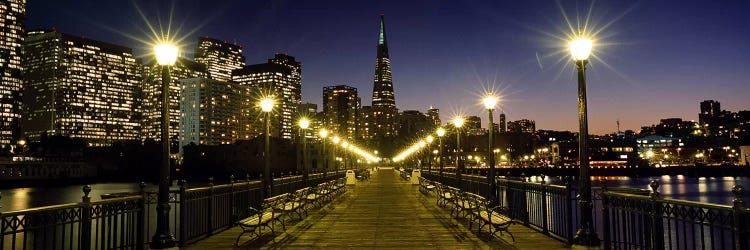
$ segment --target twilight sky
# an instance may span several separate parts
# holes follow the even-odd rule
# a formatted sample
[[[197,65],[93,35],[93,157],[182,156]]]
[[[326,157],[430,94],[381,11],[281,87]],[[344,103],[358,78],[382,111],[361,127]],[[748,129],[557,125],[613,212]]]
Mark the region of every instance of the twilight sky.
[[[503,1],[492,0],[470,1],[338,0],[334,1],[278,0],[254,1],[231,0],[211,1],[43,1],[29,0],[27,8],[27,30],[55,27],[58,31],[135,48],[136,56],[147,57],[148,45],[134,38],[149,40],[152,34],[137,9],[153,24],[169,20],[171,8],[173,27],[182,26],[178,34],[185,37],[183,52],[190,58],[199,36],[209,36],[243,45],[248,64],[262,63],[278,52],[295,56],[303,65],[303,102],[322,103],[322,86],[343,84],[357,86],[363,105],[370,105],[378,30],[378,14],[385,14],[397,106],[402,110],[413,109],[424,111],[430,106],[439,107],[444,121],[456,113],[486,117],[478,98],[487,89],[499,90],[503,97],[502,108],[509,120],[534,119],[538,129],[577,130],[575,70],[564,47],[564,39],[571,33],[565,15],[573,27],[589,18],[589,25],[596,34],[594,57],[588,72],[589,121],[591,133],[597,134],[614,132],[619,118],[622,130],[658,123],[659,118],[676,117],[697,121],[698,102],[708,99],[720,100],[723,109],[734,111],[750,109],[750,17],[750,2],[743,0],[709,1],[682,0],[598,1],[592,1],[550,0]]]

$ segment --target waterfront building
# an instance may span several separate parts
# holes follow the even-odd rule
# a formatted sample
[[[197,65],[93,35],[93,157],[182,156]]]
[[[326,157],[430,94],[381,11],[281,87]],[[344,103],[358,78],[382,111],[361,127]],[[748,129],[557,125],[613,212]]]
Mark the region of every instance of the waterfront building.
[[[419,111],[415,110],[405,110],[399,115],[398,120],[399,127],[398,134],[405,136],[409,136],[409,138],[401,138],[404,139],[409,139],[420,138],[431,132],[432,128],[434,128],[433,122],[430,118]]]
[[[441,126],[441,121],[439,115],[439,109],[431,107],[429,108],[427,112],[427,115],[430,120],[435,127]]]
[[[357,88],[345,85],[338,85],[334,86],[328,86],[323,88],[323,112],[325,116],[325,125],[331,131],[341,137],[351,140],[356,140],[360,138],[359,133],[360,101],[358,94]]]
[[[60,135],[83,139],[91,146],[107,146],[116,141],[139,139],[140,122],[139,97],[137,91],[140,79],[140,66],[130,48],[53,31],[30,31],[24,43],[25,91],[23,101],[25,109],[22,127],[25,135],[32,141],[38,141],[42,135]]]
[[[507,131],[513,133],[524,133],[533,134],[535,131],[535,122],[531,120],[525,119],[520,119],[522,120],[512,121],[507,123]]]
[[[225,82],[204,78],[181,79],[182,89],[181,93],[179,134],[180,138],[180,148],[191,143],[199,145],[211,145],[230,144],[241,138],[250,137],[243,134],[247,130],[244,123],[248,120],[244,116],[243,110],[250,108],[246,102],[248,93],[246,86],[231,82]]]
[[[379,144],[388,138],[392,138],[397,135],[396,126],[398,111],[396,107],[391,68],[391,64],[388,52],[384,20],[384,16],[381,15],[379,36],[378,43],[374,82],[372,97],[372,118],[373,122],[370,126],[368,137],[372,137]]]
[[[142,136],[143,139],[152,139],[157,141],[161,141],[161,132],[162,86],[161,67],[153,61],[143,67],[142,95],[143,97],[142,107],[143,105]],[[176,153],[179,148],[179,136],[180,108],[182,85],[180,80],[192,78],[208,78],[208,73],[204,64],[195,62],[191,60],[183,58],[178,58],[175,65],[171,66],[170,74],[171,76],[169,86],[169,134],[171,146],[170,147]]]
[[[22,80],[22,47],[25,34],[26,8],[26,0],[0,0],[0,22],[2,22],[2,29],[0,29],[0,63],[0,146],[4,147],[14,142],[19,135],[18,131],[19,127],[19,120],[21,116],[21,95],[24,84]]]
[[[245,66],[245,58],[242,52],[242,46],[229,43],[217,39],[206,37],[201,37],[198,42],[198,46],[195,50],[195,60],[196,62],[205,64],[210,78],[215,80],[227,82],[231,80],[231,75],[233,70],[239,69]]]
[[[240,69],[234,70],[232,74],[232,80],[239,83],[250,87],[253,94],[253,101],[254,103],[264,96],[271,96],[275,99],[277,103],[272,114],[273,116],[271,123],[271,135],[287,139],[292,139],[292,134],[295,129],[296,125],[294,117],[297,112],[297,108],[301,101],[301,63],[296,61],[294,57],[283,54],[276,54],[274,58],[269,59],[267,63],[260,64],[248,65]],[[257,114],[260,114],[260,110],[257,110]]]

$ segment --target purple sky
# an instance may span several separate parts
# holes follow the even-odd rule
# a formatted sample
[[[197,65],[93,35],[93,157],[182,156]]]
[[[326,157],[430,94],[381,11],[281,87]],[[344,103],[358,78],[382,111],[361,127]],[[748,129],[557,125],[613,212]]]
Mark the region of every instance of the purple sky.
[[[535,120],[538,129],[577,130],[575,70],[567,55],[562,38],[571,33],[563,13],[575,25],[587,17],[592,2],[566,0],[557,2],[546,0],[512,1],[277,1],[203,1],[181,1],[28,1],[27,29],[55,27],[59,31],[132,47],[143,57],[149,46],[132,38],[149,39],[145,22],[138,13],[136,5],[152,23],[169,19],[170,8],[174,7],[172,23],[183,28],[178,34],[186,35],[186,56],[191,57],[198,37],[206,35],[242,44],[249,64],[264,62],[276,52],[288,53],[303,63],[303,101],[321,104],[322,86],[344,84],[358,87],[363,104],[370,105],[378,30],[378,14],[385,13],[397,106],[402,110],[413,109],[424,111],[430,106],[440,108],[444,120],[457,113],[486,116],[479,103],[479,95],[486,89],[502,90],[502,108],[510,121],[525,118]],[[706,99],[719,100],[725,110],[750,110],[750,6],[748,1],[645,1],[596,1],[591,10],[590,23],[597,32],[595,57],[588,70],[589,121],[591,134],[614,132],[619,118],[623,130],[658,123],[659,118],[676,117],[697,121],[698,103]]]

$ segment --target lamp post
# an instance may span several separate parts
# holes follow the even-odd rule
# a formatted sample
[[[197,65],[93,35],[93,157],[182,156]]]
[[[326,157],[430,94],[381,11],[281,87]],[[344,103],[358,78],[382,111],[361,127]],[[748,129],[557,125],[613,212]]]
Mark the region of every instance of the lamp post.
[[[327,173],[328,171],[328,162],[329,158],[326,151],[326,139],[328,135],[328,131],[324,128],[319,131],[319,135],[321,139],[322,145],[323,164],[323,168],[324,168]]]
[[[264,158],[265,162],[264,167],[264,183],[263,183],[266,197],[270,197],[273,189],[273,180],[270,173],[270,167],[271,163],[270,158],[270,122],[271,112],[275,104],[273,99],[266,97],[261,100],[259,105],[260,105],[262,112],[264,112],[265,142]]]
[[[303,179],[306,187],[310,186],[309,185],[308,181],[309,177],[309,171],[307,161],[307,142],[306,138],[307,136],[307,129],[309,128],[310,122],[307,118],[302,118],[299,122],[299,126],[302,131],[302,161]]]
[[[493,147],[494,149],[494,143],[493,138],[494,134],[493,115],[493,111],[497,103],[497,97],[489,93],[483,100],[484,106],[488,110],[489,118],[489,122],[488,129],[489,127],[488,140],[488,159],[489,169],[487,179],[489,185],[489,189],[488,193],[490,197],[488,197],[491,204],[495,204],[497,202],[495,174],[495,165]]]
[[[574,245],[591,246],[600,246],[600,240],[594,230],[593,225],[591,190],[590,169],[588,155],[588,147],[587,143],[588,137],[586,85],[586,78],[585,67],[592,49],[593,41],[585,38],[577,38],[569,43],[569,47],[572,57],[577,68],[578,78],[578,106],[579,128],[579,159],[580,163],[579,174],[579,178],[580,196],[579,203],[581,218],[579,228],[574,238]]]
[[[337,147],[340,141],[340,139],[338,136],[334,136],[332,139],[334,145],[332,148],[333,152],[333,156],[335,161],[334,163],[335,165],[334,167],[336,172],[336,176],[338,176],[339,167],[339,163],[337,151]]]
[[[464,119],[460,116],[453,119],[453,123],[456,128],[457,144],[457,149],[456,156],[457,154],[456,165],[456,180],[460,183],[461,177],[461,172],[463,169],[461,158],[462,158],[461,138],[461,127],[462,127],[464,123]],[[461,186],[460,184],[458,185]]]
[[[444,167],[443,154],[443,138],[446,132],[442,127],[441,127],[437,129],[436,133],[438,137],[439,147],[439,164],[440,178],[441,184],[443,181],[443,171]]]
[[[169,226],[169,217],[170,207],[169,203],[170,169],[169,121],[169,95],[170,73],[170,68],[176,61],[178,54],[178,47],[167,43],[162,43],[153,47],[157,62],[161,68],[162,93],[161,128],[161,134],[162,152],[160,174],[157,202],[157,228],[150,245],[151,249],[164,249],[173,248],[177,245],[174,236],[171,234]]]
[[[346,150],[348,149],[349,143],[345,141],[342,141],[342,148],[344,152],[344,156],[342,157],[343,161],[344,170],[348,170],[347,162],[348,158],[348,156]]]
[[[431,149],[430,151],[428,146],[428,149],[426,150],[427,154],[428,161],[428,171],[431,171],[431,163],[432,165],[431,158],[432,160]],[[429,146],[434,140],[434,137],[430,135],[428,135],[425,140]]]

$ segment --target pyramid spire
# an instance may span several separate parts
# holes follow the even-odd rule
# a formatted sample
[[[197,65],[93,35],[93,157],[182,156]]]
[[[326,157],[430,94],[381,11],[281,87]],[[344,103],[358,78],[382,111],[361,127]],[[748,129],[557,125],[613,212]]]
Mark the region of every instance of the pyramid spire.
[[[380,24],[379,43],[377,44],[387,46],[385,30],[384,18],[384,14],[380,14],[381,20]]]

